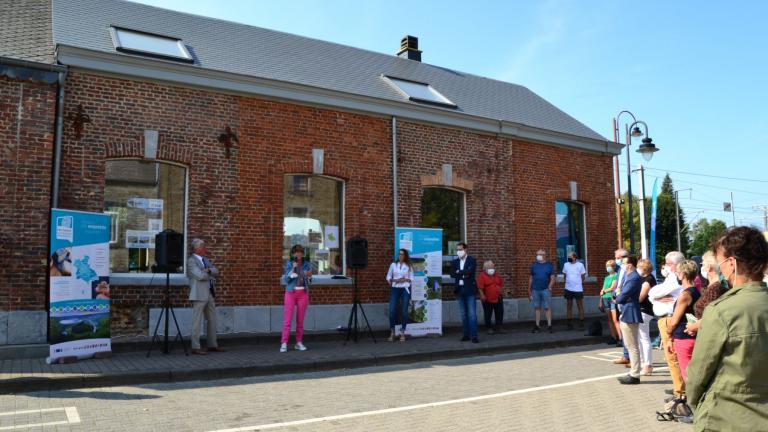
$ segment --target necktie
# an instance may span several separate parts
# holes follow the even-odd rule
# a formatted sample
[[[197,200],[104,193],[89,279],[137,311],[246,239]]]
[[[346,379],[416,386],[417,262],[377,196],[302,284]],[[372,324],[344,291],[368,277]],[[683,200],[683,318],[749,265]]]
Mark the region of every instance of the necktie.
[[[212,279],[209,279],[209,289],[212,296],[213,297],[215,298],[215,293],[214,284]],[[202,258],[202,261],[205,269],[208,269],[209,267],[207,260],[204,258]]]

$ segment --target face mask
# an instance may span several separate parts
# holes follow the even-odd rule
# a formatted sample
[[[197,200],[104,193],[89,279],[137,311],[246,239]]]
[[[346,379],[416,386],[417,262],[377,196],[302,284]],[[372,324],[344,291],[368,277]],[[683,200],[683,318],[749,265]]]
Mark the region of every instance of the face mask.
[[[466,252],[462,250],[458,250],[460,251],[457,251],[457,255],[460,259],[465,257],[466,253]]]
[[[706,279],[708,278],[708,274],[709,272],[708,268],[702,266],[700,271],[701,277],[705,278]]]
[[[574,261],[574,259],[570,257],[569,256],[568,261],[569,263],[573,263]]]
[[[487,271],[488,275],[493,276],[495,273],[495,269],[488,269]]]
[[[614,272],[614,268],[612,267],[606,267],[606,270],[609,274]]]
[[[543,262],[544,260],[544,259],[543,255],[538,255],[537,254],[536,259],[539,262]]]
[[[662,276],[665,278],[669,277],[670,273],[670,271],[668,267],[666,266],[664,266],[661,271]]]
[[[731,287],[730,286],[728,282],[727,279],[722,272],[720,267],[724,262],[728,260],[729,259],[727,259],[717,264],[716,273],[717,273],[723,289],[727,290]],[[735,274],[735,272],[731,274]]]

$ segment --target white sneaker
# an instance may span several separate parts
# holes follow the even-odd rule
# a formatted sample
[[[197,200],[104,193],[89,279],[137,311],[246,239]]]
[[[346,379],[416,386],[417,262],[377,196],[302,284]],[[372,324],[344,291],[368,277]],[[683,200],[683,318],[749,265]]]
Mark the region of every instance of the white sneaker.
[[[307,350],[306,346],[303,345],[303,343],[299,342],[295,345],[295,349],[298,351],[305,351]]]
[[[279,351],[282,353],[284,353],[288,351],[287,344],[288,343],[282,343]]]

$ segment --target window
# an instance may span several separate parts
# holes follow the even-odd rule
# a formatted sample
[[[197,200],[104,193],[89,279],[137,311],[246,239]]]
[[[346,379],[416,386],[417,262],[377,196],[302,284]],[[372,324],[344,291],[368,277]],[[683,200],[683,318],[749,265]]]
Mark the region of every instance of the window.
[[[344,275],[343,254],[343,200],[344,186],[343,182],[322,176],[294,175],[286,175],[284,181],[284,222],[283,259],[287,261],[290,257],[290,250],[293,245],[300,244],[305,248],[305,258],[311,262],[316,276]]]
[[[398,90],[412,101],[430,103],[455,108],[456,105],[428,84],[407,80],[385,76],[386,79]]]
[[[158,232],[169,228],[184,234],[185,228],[186,178],[186,169],[180,166],[164,163],[135,160],[112,160],[106,162],[106,181],[104,203],[105,213],[112,215],[112,233],[110,245],[110,273],[149,273],[154,262],[154,237]]]
[[[583,205],[575,202],[561,201],[556,201],[556,255],[558,260],[560,272],[567,261],[567,255],[574,251],[577,255],[578,260],[586,264],[586,251],[584,209]]]
[[[121,28],[111,27],[110,29],[115,49],[119,51],[124,52],[155,57],[173,60],[178,60],[192,63],[194,61],[181,39]]]
[[[421,209],[422,217],[421,226],[427,228],[443,228],[443,274],[448,276],[451,261],[456,253],[457,244],[465,239],[464,193],[444,188],[425,188],[423,192]]]

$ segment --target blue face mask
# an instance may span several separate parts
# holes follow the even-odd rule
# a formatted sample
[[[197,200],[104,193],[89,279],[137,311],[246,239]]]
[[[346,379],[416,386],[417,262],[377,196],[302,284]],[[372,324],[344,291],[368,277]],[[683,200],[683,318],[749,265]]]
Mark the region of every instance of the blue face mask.
[[[720,266],[722,262],[717,264],[715,270],[717,274],[723,290],[727,290],[730,288],[729,284],[727,280],[721,271]],[[728,260],[724,260],[723,262],[724,262]]]

